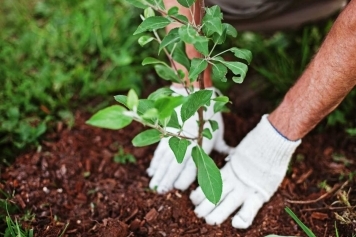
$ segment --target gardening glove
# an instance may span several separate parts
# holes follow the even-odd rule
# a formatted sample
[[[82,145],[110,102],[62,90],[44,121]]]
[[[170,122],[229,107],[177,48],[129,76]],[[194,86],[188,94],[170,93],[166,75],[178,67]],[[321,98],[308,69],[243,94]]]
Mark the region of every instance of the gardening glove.
[[[189,145],[182,163],[180,164],[177,162],[174,154],[169,146],[169,138],[163,138],[156,149],[153,158],[147,171],[148,175],[152,178],[149,184],[150,189],[155,189],[158,193],[162,194],[171,190],[174,188],[181,190],[185,190],[189,187],[191,183],[195,181],[197,172],[195,164],[191,156],[191,152],[193,144]],[[218,129],[212,133],[212,139],[203,138],[203,149],[208,154],[214,149],[220,152],[228,154],[234,149],[228,146],[227,146],[223,138],[224,125],[221,113],[214,114],[213,108],[214,106],[214,101],[211,101],[210,105],[204,113],[204,119],[210,119],[214,120],[218,123],[219,129]],[[190,137],[197,137],[198,131],[198,116],[197,113],[187,120],[184,124],[183,130],[180,134]],[[184,88],[180,88],[170,87],[176,94],[186,96],[187,94]],[[180,106],[175,109],[179,120],[181,123]],[[178,130],[174,128],[167,128],[168,131],[176,133]],[[206,88],[214,91],[213,99],[215,98],[216,88]],[[210,127],[209,123],[205,123],[205,127]]]
[[[200,187],[193,191],[190,196],[191,200],[196,207],[195,212],[197,216],[205,218],[206,222],[211,225],[220,224],[225,220],[237,209],[241,206],[241,208],[232,219],[232,226],[236,228],[244,229],[249,227],[257,213],[264,203],[268,201],[277,189],[284,177],[291,157],[301,140],[293,141],[288,140],[279,133],[270,123],[267,118],[268,115],[263,115],[261,120],[257,126],[251,131],[247,135],[236,148],[234,152],[227,157],[228,162],[221,170],[223,182],[223,190],[221,200],[216,206],[207,200]]]

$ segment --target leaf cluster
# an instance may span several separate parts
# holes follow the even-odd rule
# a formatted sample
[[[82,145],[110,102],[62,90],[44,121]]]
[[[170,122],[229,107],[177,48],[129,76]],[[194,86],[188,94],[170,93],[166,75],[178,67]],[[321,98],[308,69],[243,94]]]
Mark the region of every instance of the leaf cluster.
[[[202,138],[212,139],[214,131],[218,130],[218,125],[216,121],[204,118],[203,111],[212,106],[214,113],[223,112],[225,104],[230,100],[225,96],[214,96],[212,90],[205,90],[203,86],[199,91],[192,88],[188,85],[200,79],[203,72],[210,64],[212,68],[212,78],[227,81],[226,76],[229,70],[233,75],[232,80],[237,83],[241,83],[247,74],[247,66],[252,58],[251,51],[234,47],[217,54],[213,53],[216,46],[225,42],[227,36],[236,37],[237,31],[230,25],[222,22],[223,16],[218,5],[205,9],[205,14],[201,22],[189,21],[187,17],[179,13],[177,5],[167,10],[162,0],[129,0],[130,4],[145,10],[141,16],[142,22],[137,28],[133,35],[150,32],[150,35],[142,35],[137,42],[142,46],[154,42],[158,43],[158,55],[162,52],[166,55],[171,65],[157,58],[148,57],[143,60],[142,65],[153,65],[158,76],[165,80],[176,83],[180,83],[185,88],[187,96],[178,95],[168,88],[161,88],[149,95],[147,99],[139,99],[134,90],[130,90],[127,95],[115,95],[115,100],[121,104],[112,106],[99,111],[90,118],[86,123],[99,127],[111,129],[119,129],[128,125],[134,120],[149,128],[134,137],[132,141],[133,145],[138,147],[150,145],[166,139],[179,164],[188,156],[192,157],[198,170],[198,181],[208,200],[215,204],[219,202],[222,192],[222,180],[220,172],[213,160],[202,148]],[[198,113],[198,131],[190,131],[190,134],[198,134],[187,136],[183,129],[186,122]],[[185,51],[185,45],[190,44],[200,53],[202,57],[189,59]],[[194,6],[195,0],[178,0],[179,4],[189,9],[194,20]],[[162,39],[158,31],[167,27],[170,23],[178,23],[179,27],[171,29]],[[237,61],[227,61],[221,56],[228,51],[237,57]],[[175,62],[182,64],[186,71],[177,69]]]
[[[223,44],[228,36],[237,37],[237,31],[232,25],[222,22],[223,14],[218,6],[213,6],[209,8],[205,8],[205,14],[200,24],[188,21],[187,17],[179,14],[177,6],[166,10],[162,0],[150,1],[140,0],[128,1],[138,7],[145,9],[145,14],[143,17],[143,21],[138,27],[134,34],[140,34],[146,32],[154,32],[167,26],[172,23],[181,23],[179,27],[170,30],[163,39],[151,36],[145,35],[140,37],[139,42],[141,46],[155,41],[159,43],[159,54],[163,49],[169,58],[183,65],[188,72],[188,77],[191,82],[197,81],[199,75],[207,68],[209,64],[212,66],[212,75],[213,79],[218,79],[222,81],[227,81],[226,75],[230,70],[233,75],[232,80],[237,83],[242,83],[247,73],[248,65],[252,59],[252,55],[249,50],[233,47],[217,54],[214,54],[214,50],[217,45]],[[145,59],[142,65],[155,64],[155,69],[158,75],[163,79],[184,84],[184,75],[181,71],[177,70],[158,60],[154,61],[151,57],[150,60]],[[194,58],[190,61],[185,52],[185,44],[191,44],[203,56],[200,58]],[[237,59],[237,61],[227,61],[221,56],[228,52],[232,53]],[[187,1],[177,1],[184,7],[191,7],[196,2],[191,0]],[[161,16],[156,16],[153,10],[159,12]]]
[[[217,113],[223,110],[225,104],[229,102],[227,96],[219,96],[212,99],[212,90],[199,90],[187,96],[182,96],[178,95],[172,96],[173,92],[170,88],[160,88],[149,95],[147,99],[139,99],[134,90],[130,90],[127,95],[116,95],[114,99],[122,105],[113,105],[99,111],[90,118],[87,123],[93,126],[110,129],[120,129],[126,127],[133,121],[139,122],[149,128],[140,133],[133,138],[132,142],[134,146],[138,147],[150,145],[158,142],[163,138],[168,139],[168,143],[174,154],[178,163],[182,163],[188,151],[192,151],[192,156],[198,168],[198,180],[206,192],[212,202],[217,203],[220,197],[222,185],[219,181],[220,174],[218,169],[212,160],[197,143],[198,137],[189,137],[182,135],[184,124],[187,120],[194,116],[199,108],[207,106],[214,102],[214,112]],[[209,119],[202,135],[208,139],[212,139],[212,133],[218,129],[218,123]],[[178,116],[176,111],[179,111],[180,116]]]

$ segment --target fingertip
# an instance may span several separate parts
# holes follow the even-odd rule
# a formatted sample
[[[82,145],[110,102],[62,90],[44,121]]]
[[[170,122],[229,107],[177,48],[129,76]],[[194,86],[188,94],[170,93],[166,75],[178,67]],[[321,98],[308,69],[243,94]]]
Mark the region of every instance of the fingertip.
[[[195,213],[199,218],[204,217],[205,217],[214,210],[215,207],[216,206],[207,199],[203,199],[205,200],[202,202],[197,206],[196,207],[194,211]]]
[[[211,217],[213,216],[209,215],[205,218],[206,223],[210,225],[219,225],[226,219],[221,218]]]
[[[244,220],[238,215],[234,216],[236,217],[233,217],[232,221],[232,225],[234,228],[241,229],[247,229],[252,223],[252,221],[248,221]]]
[[[154,175],[155,170],[151,168],[147,168],[146,171],[146,172],[150,178],[151,177]]]
[[[174,183],[174,187],[177,189],[184,191],[185,190],[195,181],[197,172],[195,165],[192,159],[193,158],[189,158],[185,167],[182,171],[179,176]]]
[[[194,205],[198,205],[205,199],[205,195],[204,195],[200,186],[199,187],[192,191],[190,195],[190,199]]]

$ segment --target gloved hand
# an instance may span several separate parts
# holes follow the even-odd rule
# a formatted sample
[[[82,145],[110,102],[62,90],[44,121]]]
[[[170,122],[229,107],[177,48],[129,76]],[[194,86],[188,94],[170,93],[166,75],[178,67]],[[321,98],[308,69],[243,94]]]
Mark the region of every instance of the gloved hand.
[[[182,190],[186,190],[190,185],[191,183],[195,181],[197,172],[195,164],[190,155],[192,150],[193,144],[188,147],[185,158],[181,164],[178,163],[168,143],[169,139],[164,137],[160,142],[154,154],[153,158],[147,171],[148,175],[152,177],[149,186],[152,189],[156,188],[157,192],[161,194],[169,191],[174,188]],[[224,126],[221,113],[214,114],[213,109],[214,101],[211,101],[210,105],[204,113],[204,119],[209,119],[214,120],[218,123],[219,129],[218,129],[212,133],[213,136],[211,140],[204,137],[203,142],[203,149],[208,154],[214,149],[220,152],[228,154],[233,150],[231,147],[227,146],[223,138]],[[185,122],[181,135],[185,135],[189,137],[196,137],[198,133],[198,115],[196,114]],[[187,94],[183,88],[170,87],[177,94],[186,96]],[[181,122],[180,115],[180,106],[175,109],[177,113],[179,121]],[[171,128],[166,129],[171,132],[176,132],[178,129]],[[215,98],[216,88],[206,88],[214,91],[214,96]],[[209,123],[205,123],[205,127],[210,127]]]
[[[195,212],[197,216],[205,218],[206,222],[211,225],[220,224],[230,216],[235,210],[241,206],[241,208],[232,219],[232,226],[236,228],[244,229],[249,227],[262,205],[270,199],[282,181],[286,173],[290,159],[301,140],[293,141],[288,140],[281,135],[270,123],[267,118],[268,115],[264,115],[259,123],[241,142],[236,148],[233,154],[227,157],[228,162],[221,170],[223,182],[223,191],[221,200],[216,206],[206,199],[200,187],[193,191],[190,196],[191,200],[196,207]]]

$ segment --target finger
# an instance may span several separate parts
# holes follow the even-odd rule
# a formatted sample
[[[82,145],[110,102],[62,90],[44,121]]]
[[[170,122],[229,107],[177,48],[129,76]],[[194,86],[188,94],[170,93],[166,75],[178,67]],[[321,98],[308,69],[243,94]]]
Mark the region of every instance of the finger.
[[[205,217],[206,223],[210,225],[218,225],[220,224],[228,218],[245,200],[246,199],[245,190],[240,190],[234,189],[234,190],[230,192],[220,204],[218,204],[214,210]]]
[[[152,189],[157,189],[162,179],[166,173],[169,166],[172,162],[174,158],[169,150],[167,150],[163,155],[164,159],[161,159],[161,162],[157,168],[150,182],[149,187]],[[159,192],[157,193],[161,193],[163,192]]]
[[[188,154],[184,159],[182,163],[180,164],[174,159],[172,159],[168,167],[157,188],[157,192],[160,193],[165,193],[173,189],[173,185],[179,176],[180,174],[185,168],[189,157],[188,158]]]
[[[181,190],[185,190],[195,181],[196,177],[197,171],[194,161],[190,158],[189,158],[184,168],[175,182],[174,185],[175,188]]]
[[[216,206],[207,199],[205,199],[197,206],[196,207],[194,211],[197,216],[200,217],[205,217],[210,213],[213,211]],[[223,191],[221,197],[221,201],[219,202],[223,202],[224,198],[233,190],[233,185],[230,183],[226,183],[224,186]],[[218,203],[217,205],[219,205]]]
[[[259,210],[262,206],[264,202],[264,197],[257,192],[255,192],[247,198],[240,211],[234,216],[232,221],[232,225],[234,228],[245,229],[249,227],[252,223]]]
[[[199,187],[195,189],[195,190],[191,192],[190,197],[190,199],[195,206],[199,205],[205,198],[205,196],[203,192],[202,191],[202,190],[200,186]]]
[[[166,140],[164,139],[162,139],[155,151],[149,167],[146,171],[150,177],[152,177],[161,163],[161,162],[164,157],[165,152],[170,149]]]

